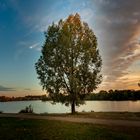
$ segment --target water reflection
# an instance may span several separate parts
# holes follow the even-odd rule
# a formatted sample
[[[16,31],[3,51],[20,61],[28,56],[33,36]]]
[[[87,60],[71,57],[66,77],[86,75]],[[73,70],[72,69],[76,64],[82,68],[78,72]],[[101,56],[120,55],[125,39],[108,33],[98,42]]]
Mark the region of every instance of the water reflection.
[[[32,105],[35,113],[69,113],[71,111],[70,107],[65,107],[67,106],[60,104],[62,103],[51,104],[51,102],[47,101],[48,102],[36,101],[16,101],[14,102],[0,102],[0,111],[2,111],[6,113],[17,113],[26,106]],[[86,101],[86,104],[79,106],[81,107],[76,107],[76,111],[80,112],[83,111],[88,112],[92,111],[99,112],[109,112],[116,111],[121,112],[125,111],[132,112],[140,112],[140,101]]]

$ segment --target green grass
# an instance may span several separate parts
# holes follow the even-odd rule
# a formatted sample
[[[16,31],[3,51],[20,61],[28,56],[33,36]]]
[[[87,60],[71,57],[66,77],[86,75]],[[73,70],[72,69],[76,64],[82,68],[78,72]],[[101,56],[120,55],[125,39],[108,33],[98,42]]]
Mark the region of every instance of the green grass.
[[[116,127],[88,124],[83,123],[79,123],[63,122],[59,121],[41,120],[28,119],[10,118],[0,118],[0,140],[128,140],[139,139],[140,128],[132,127]]]

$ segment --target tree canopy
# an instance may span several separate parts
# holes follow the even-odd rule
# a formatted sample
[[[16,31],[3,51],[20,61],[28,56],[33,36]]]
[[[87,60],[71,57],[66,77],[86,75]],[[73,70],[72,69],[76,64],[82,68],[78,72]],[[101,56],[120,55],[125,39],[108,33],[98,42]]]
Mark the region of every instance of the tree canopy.
[[[67,104],[71,104],[72,113],[76,112],[75,111],[75,105],[79,105],[84,100],[87,95],[97,88],[98,84],[100,84],[102,77],[100,72],[102,64],[101,56],[99,55],[99,51],[97,47],[97,39],[93,31],[89,27],[87,23],[81,21],[79,14],[71,15],[65,20],[59,20],[58,24],[54,24],[50,25],[45,33],[45,42],[42,48],[41,55],[36,64],[35,65],[38,76],[38,79],[40,79],[40,83],[45,91],[46,90],[49,95],[54,102],[61,102]]]

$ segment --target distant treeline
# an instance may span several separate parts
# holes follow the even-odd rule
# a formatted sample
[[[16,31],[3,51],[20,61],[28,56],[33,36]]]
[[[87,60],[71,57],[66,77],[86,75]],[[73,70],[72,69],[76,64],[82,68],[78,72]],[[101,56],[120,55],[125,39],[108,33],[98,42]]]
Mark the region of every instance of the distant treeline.
[[[140,100],[140,90],[112,90],[106,91],[102,90],[98,93],[93,93],[89,94],[86,98],[86,100],[109,100],[113,101],[114,100],[118,101],[125,100]],[[38,100],[47,101],[51,100],[48,96],[44,95],[37,95],[39,96],[33,95],[27,95],[29,96],[21,97],[12,97],[0,96],[0,102],[13,101],[23,101]]]
[[[115,100],[119,101],[124,100],[140,100],[140,90],[112,90],[106,91],[102,90],[98,93],[96,93],[90,94],[87,98],[87,100]]]
[[[19,97],[12,97],[0,96],[0,102],[14,101],[25,101],[36,100],[40,100],[44,101],[45,100],[46,101],[50,99],[45,95],[27,95],[29,96]]]

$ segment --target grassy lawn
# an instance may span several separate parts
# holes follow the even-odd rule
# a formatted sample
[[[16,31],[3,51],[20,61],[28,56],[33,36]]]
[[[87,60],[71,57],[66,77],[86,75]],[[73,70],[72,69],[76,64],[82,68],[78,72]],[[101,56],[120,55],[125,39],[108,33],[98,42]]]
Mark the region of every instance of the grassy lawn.
[[[0,140],[130,140],[139,139],[140,133],[140,128],[134,127],[122,127],[106,126],[89,124],[79,123],[63,122],[59,121],[41,120],[28,119],[10,118],[0,118]]]

